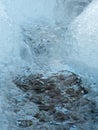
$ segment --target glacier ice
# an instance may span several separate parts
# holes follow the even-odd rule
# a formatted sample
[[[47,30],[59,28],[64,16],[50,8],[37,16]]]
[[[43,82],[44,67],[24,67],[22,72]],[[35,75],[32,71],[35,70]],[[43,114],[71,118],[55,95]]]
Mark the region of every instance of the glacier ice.
[[[78,17],[74,20],[69,28],[70,32],[72,36],[72,39],[73,43],[75,46],[76,53],[73,52],[72,54],[74,58],[74,60],[76,60],[75,64],[76,68],[79,67],[78,63],[82,64],[84,66],[79,66],[81,67],[80,70],[82,73],[87,73],[93,75],[97,83],[97,78],[98,74],[97,69],[98,71],[98,61],[97,57],[98,53],[98,36],[98,18],[97,14],[98,10],[98,5],[97,7],[98,1],[96,0],[94,0]],[[81,69],[82,67],[83,69]],[[84,71],[82,70],[84,69]]]
[[[55,8],[56,9],[55,13],[55,17],[56,23],[63,25],[62,24],[65,26],[68,26],[71,22],[72,21],[79,15],[82,13],[92,0],[57,0]]]
[[[98,24],[98,18],[97,14],[98,10],[98,5],[97,7],[98,1],[96,0],[40,0],[42,1],[36,0],[19,0],[21,1],[13,0],[0,0],[0,116],[3,118],[0,118],[0,130],[11,130],[11,128],[14,130],[17,128],[12,128],[11,123],[9,127],[9,122],[14,123],[14,119],[15,115],[8,109],[11,107],[7,99],[13,95],[17,97],[18,94],[24,94],[17,89],[16,90],[11,82],[10,77],[17,74],[18,72],[25,73],[23,68],[28,67],[32,67],[33,73],[37,68],[37,64],[42,69],[49,70],[48,65],[50,68],[50,70],[55,71],[61,70],[62,68],[74,71],[81,74],[87,76],[89,80],[89,74],[95,77],[91,79],[97,81],[96,75],[98,74],[97,70],[98,68],[97,54],[98,56],[98,35],[97,37],[98,31],[97,32]],[[23,41],[22,27],[32,27],[33,31],[32,32],[35,37],[34,38],[36,44],[32,47]],[[43,53],[45,48],[42,45],[43,43],[46,48],[50,49],[49,54]],[[40,25],[41,31],[37,32],[35,25]],[[36,48],[37,52],[40,51],[41,55],[38,55],[38,53],[32,53],[34,48]],[[38,51],[37,44],[39,47],[39,41],[41,41],[41,46]],[[49,47],[46,43],[50,42]],[[26,31],[25,37],[28,35]],[[43,41],[40,40],[43,36]],[[48,64],[44,65],[44,62]],[[36,58],[36,62],[34,61]],[[13,119],[10,118],[13,117]],[[20,99],[21,100],[22,96]]]

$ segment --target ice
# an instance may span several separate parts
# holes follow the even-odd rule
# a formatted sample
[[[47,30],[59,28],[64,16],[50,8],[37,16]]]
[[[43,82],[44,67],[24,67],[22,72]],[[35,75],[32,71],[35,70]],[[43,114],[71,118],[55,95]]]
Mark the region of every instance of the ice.
[[[32,64],[31,66],[34,66],[34,62],[30,62],[34,60],[33,59],[31,56],[30,48],[23,42],[21,31],[22,30],[21,27],[22,26],[26,23],[26,24],[30,24],[34,22],[38,22],[50,21],[50,23],[52,23],[54,22],[53,17],[53,9],[55,1],[56,0],[52,1],[52,0],[49,2],[45,0],[42,0],[41,2],[34,0],[26,1],[28,0],[20,0],[18,3],[17,0],[11,1],[13,0],[1,0],[0,3],[0,41],[0,65],[1,70],[3,70],[2,67],[5,66],[11,71],[15,69],[15,67],[18,68]],[[50,8],[47,7],[49,6]],[[39,20],[40,18],[40,21]]]
[[[55,0],[51,1],[53,0],[47,1],[49,0],[40,0],[42,1],[34,0],[29,0],[29,2],[26,0],[20,0],[18,3],[17,0],[11,1],[13,0],[2,0],[5,6],[6,6],[6,10],[10,18],[13,20],[14,24],[19,24],[27,22],[31,22],[35,20],[35,19],[39,19],[40,17],[40,21],[44,19],[42,18],[46,18],[47,20],[51,19],[52,22],[53,14],[53,9],[55,2]]]
[[[98,1],[96,0],[90,1],[92,0],[40,0],[42,1],[36,0],[0,0],[0,130],[15,130],[17,129],[14,125],[17,115],[11,111],[12,104],[11,100],[14,100],[13,97],[16,98],[19,96],[20,101],[25,94],[13,85],[11,78],[19,73],[24,73],[28,74],[29,68],[31,69],[33,73],[44,71],[44,73],[47,71],[57,72],[57,71],[66,69],[77,73],[77,74],[81,73],[85,77],[93,81],[97,81],[96,75],[98,74],[96,70],[98,69],[98,62],[97,58],[98,52],[98,43],[97,45],[98,38],[97,33],[98,35],[98,18],[97,14],[98,10]],[[31,38],[36,42],[32,48],[32,42],[30,45],[24,42],[24,38],[23,31],[23,27],[25,30],[25,26],[27,30],[31,26],[31,34],[27,38]],[[37,53],[33,53],[35,48],[40,51],[40,55]],[[41,31],[36,30],[36,26],[37,27],[41,28]],[[94,87],[94,91],[97,91],[96,87]],[[43,48],[38,48],[40,44],[41,46]],[[48,53],[43,50],[46,49]],[[25,106],[24,109],[28,107],[29,106]],[[28,68],[28,71],[24,70]],[[89,74],[91,77],[90,79]]]
[[[54,3],[55,1],[50,0],[50,2],[45,0],[41,0],[40,2],[37,0],[28,0],[30,1],[24,0],[19,0],[21,1],[13,0],[15,1],[9,0],[0,0],[0,130],[8,130],[17,129],[14,125],[16,116],[11,110],[11,108],[10,103],[12,106],[11,101],[13,97],[19,95],[23,96],[23,93],[18,91],[15,87],[11,82],[12,82],[10,78],[14,76],[14,73],[16,76],[18,72],[22,73],[25,69],[24,68],[22,72],[21,69],[21,68],[32,67],[33,73],[35,69],[36,71],[35,66],[33,60],[32,56],[31,58],[31,53],[30,49],[23,41],[21,31],[21,26],[25,24],[30,24],[34,21],[37,22],[46,21],[50,21],[51,23],[55,22],[51,19],[53,19],[53,9]]]
[[[55,14],[56,23],[58,23],[58,24],[66,26],[66,27],[69,26],[69,25],[76,17],[82,13],[92,0],[57,0],[57,2],[55,8],[56,9]]]
[[[74,45],[74,49],[76,50],[76,54],[75,52],[72,52],[72,57],[74,57],[74,60],[77,60],[72,63],[74,63],[76,68],[81,67],[78,69],[83,75],[83,73],[87,73],[88,76],[90,74],[94,76],[93,80],[94,79],[98,80],[97,79],[98,71],[97,73],[98,65],[98,57],[97,59],[98,51],[98,42],[97,44],[98,38],[98,14],[97,16],[98,9],[98,5],[97,7],[98,1],[96,0],[94,0],[77,18],[73,21],[70,27],[70,29],[72,37],[72,41]],[[79,65],[81,64],[82,66]]]

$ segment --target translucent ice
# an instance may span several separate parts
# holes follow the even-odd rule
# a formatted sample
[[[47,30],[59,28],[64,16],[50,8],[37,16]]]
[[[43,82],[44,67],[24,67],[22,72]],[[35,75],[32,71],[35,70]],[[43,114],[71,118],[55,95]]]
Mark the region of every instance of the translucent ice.
[[[98,1],[96,0],[94,0],[77,18],[73,21],[70,27],[70,29],[72,37],[72,41],[74,45],[74,50],[75,48],[76,52],[72,52],[72,58],[75,58],[73,59],[77,61],[75,62],[76,68],[81,64],[80,68],[79,72],[80,71],[83,73],[90,73],[94,75],[98,74],[97,70],[98,70],[98,39],[98,5]],[[78,64],[79,62],[80,64]],[[83,70],[84,68],[84,72]]]

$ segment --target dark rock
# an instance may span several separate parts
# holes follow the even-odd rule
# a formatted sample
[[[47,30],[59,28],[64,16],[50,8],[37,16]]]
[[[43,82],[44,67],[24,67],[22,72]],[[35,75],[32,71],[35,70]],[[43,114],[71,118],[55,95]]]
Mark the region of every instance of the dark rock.
[[[49,111],[50,110],[54,109],[54,105],[39,105],[38,108],[39,106],[39,110]]]
[[[87,99],[84,95],[89,93],[89,92],[83,85],[81,78],[77,75],[68,71],[61,71],[45,78],[42,74],[26,76],[20,76],[13,81],[16,85],[16,86],[24,91],[28,94],[28,93],[30,94],[25,97],[27,102],[32,102],[37,105],[38,111],[37,113],[36,111],[33,117],[36,121],[38,125],[36,127],[37,130],[45,130],[43,129],[50,130],[70,130],[73,126],[74,125],[80,128],[81,124],[86,125],[89,121],[96,120],[94,114],[98,113],[98,112],[95,112],[96,104],[90,100]],[[25,120],[21,121],[21,119],[19,125],[21,127],[28,127],[32,124],[30,120]],[[18,113],[19,111],[19,109],[13,109]],[[25,101],[24,105],[26,103]],[[33,113],[33,108],[32,111]]]
[[[24,128],[29,127],[33,125],[33,122],[30,120],[17,120],[17,124],[19,127],[23,127]]]
[[[56,121],[57,121],[61,122],[67,120],[69,120],[69,116],[68,115],[61,112],[57,112],[56,114],[55,112],[54,119]]]

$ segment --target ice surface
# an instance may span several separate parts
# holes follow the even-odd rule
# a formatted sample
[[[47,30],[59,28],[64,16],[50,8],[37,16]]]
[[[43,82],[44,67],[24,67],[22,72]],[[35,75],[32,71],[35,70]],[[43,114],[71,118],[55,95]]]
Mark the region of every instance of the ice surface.
[[[71,35],[72,35],[72,39],[74,46],[75,51],[76,49],[76,53],[72,52],[72,57],[74,57],[76,68],[79,67],[79,66],[80,64],[84,66],[80,66],[81,67],[79,71],[82,71],[80,72],[89,74],[91,73],[94,77],[95,75],[96,81],[97,79],[98,71],[97,73],[98,65],[98,61],[97,57],[98,53],[98,13],[97,15],[98,9],[98,5],[97,7],[98,1],[96,0],[94,0],[85,10],[85,11],[80,14],[72,23],[70,27]],[[82,67],[83,69],[81,69]],[[82,70],[84,69],[84,71]],[[79,62],[79,65],[78,64]]]
[[[5,70],[11,69],[9,70],[12,71],[16,68],[15,67],[19,69],[19,68],[27,65],[28,67],[28,64],[32,66],[34,66],[33,57],[32,59],[30,49],[23,41],[21,31],[21,26],[23,26],[25,24],[30,24],[34,22],[37,23],[41,22],[50,21],[49,23],[54,23],[53,16],[53,9],[55,1],[50,0],[49,2],[45,0],[43,0],[40,2],[36,0],[28,0],[30,1],[24,0],[20,0],[18,3],[17,0],[11,1],[13,0],[1,0],[0,3],[0,42],[0,65],[1,70],[3,70],[2,67],[5,66],[9,68]],[[39,20],[40,18],[40,22]]]
[[[91,75],[95,73],[94,69],[98,69],[98,63],[97,59],[98,51],[98,45],[97,43],[98,39],[97,35],[98,33],[97,29],[98,23],[98,15],[97,17],[98,7],[97,8],[98,0],[94,0],[89,6],[87,6],[92,0],[60,0],[40,0],[42,1],[36,0],[0,0],[0,130],[15,130],[17,129],[11,126],[14,124],[14,119],[16,115],[10,111],[11,107],[9,103],[9,97],[13,96],[17,97],[17,95],[21,95],[21,99],[23,93],[18,90],[11,82],[10,76],[11,77],[19,72],[22,73],[26,73],[24,68],[31,67],[33,72],[37,71],[41,67],[44,71],[44,62],[48,61],[45,66],[45,70],[57,71],[63,69],[71,70],[74,69],[78,73],[82,73],[83,75],[87,74],[87,77],[91,69]],[[30,48],[31,46],[25,43],[23,40],[22,28],[26,26],[28,28],[30,24],[34,25],[38,25],[43,26],[41,31],[36,31],[36,27],[32,28],[33,32],[32,36],[38,46],[40,41],[42,37],[41,45],[44,44],[46,48],[50,49],[50,53],[44,56],[42,52],[40,57],[38,57],[32,52],[34,48]],[[49,41],[51,46],[46,46]],[[43,50],[41,47],[40,51],[43,52]],[[36,68],[38,64],[39,68]],[[36,59],[36,63],[35,61],[34,57]],[[69,31],[68,29],[69,26]],[[34,45],[35,48],[35,43]]]
[[[11,84],[10,77],[14,74],[15,74],[20,71],[21,67],[28,67],[28,66],[32,67],[33,71],[36,70],[34,66],[33,58],[31,57],[31,53],[29,48],[23,41],[21,33],[21,26],[26,23],[27,24],[31,24],[34,20],[36,24],[36,21],[39,22],[50,21],[50,23],[53,23],[52,16],[53,18],[53,10],[54,2],[56,1],[49,0],[51,1],[45,0],[41,0],[40,2],[37,0],[28,0],[30,1],[24,0],[20,0],[18,3],[17,0],[11,1],[13,0],[0,0],[0,130],[6,130],[17,129],[12,125],[14,124],[15,116],[13,112],[11,112],[11,108],[9,98],[11,99],[11,96],[21,95],[24,93],[18,91],[12,83]]]
[[[92,0],[57,0],[57,2],[55,8],[56,9],[55,14],[55,18],[57,23],[59,24],[63,24],[64,26],[68,26],[76,17],[82,13]]]

